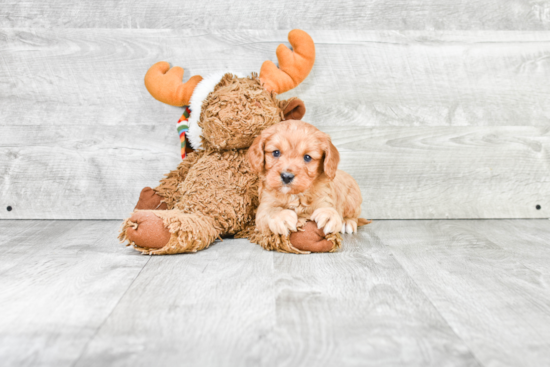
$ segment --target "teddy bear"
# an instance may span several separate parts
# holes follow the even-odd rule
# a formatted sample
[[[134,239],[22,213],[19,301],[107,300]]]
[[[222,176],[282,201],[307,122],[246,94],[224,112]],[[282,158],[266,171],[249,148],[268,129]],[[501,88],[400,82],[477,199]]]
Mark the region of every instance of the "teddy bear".
[[[194,76],[182,84],[183,68],[172,67],[166,62],[155,63],[145,75],[145,87],[154,98],[170,105],[184,107],[184,112],[178,123],[177,128],[181,143],[182,162],[162,180],[156,188],[144,188],[133,213],[123,223],[119,238],[144,254],[157,255],[195,252],[206,248],[216,240],[225,237],[246,238],[266,249],[290,253],[333,252],[341,246],[341,236],[337,233],[327,235],[312,222],[300,222],[297,231],[287,236],[260,233],[255,227],[255,214],[259,204],[258,193],[259,179],[247,161],[247,151],[256,137],[265,129],[283,120],[301,119],[305,112],[305,105],[300,99],[278,100],[277,95],[294,88],[306,78],[313,66],[315,58],[315,46],[310,36],[302,30],[292,30],[288,36],[292,51],[282,44],[277,47],[278,68],[272,61],[264,61],[259,76],[255,73],[245,76],[239,73],[221,72],[204,77]]]

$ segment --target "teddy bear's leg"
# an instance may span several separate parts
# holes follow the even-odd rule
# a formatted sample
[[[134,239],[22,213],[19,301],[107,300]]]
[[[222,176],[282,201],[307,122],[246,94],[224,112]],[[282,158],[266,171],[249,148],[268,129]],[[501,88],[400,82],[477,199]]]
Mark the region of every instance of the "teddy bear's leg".
[[[315,252],[333,252],[339,248],[341,243],[341,238],[337,236],[331,235],[328,236],[324,234],[323,228],[319,229],[316,223],[312,221],[308,221],[299,230],[290,234],[289,239],[290,243],[296,248],[302,251]]]
[[[120,236],[122,240],[127,240],[137,248],[159,249],[165,246],[169,241],[171,237],[171,233],[164,225],[162,218],[155,215],[155,211],[151,210],[138,210],[133,213],[130,218],[124,222],[122,232]]]
[[[274,250],[280,252],[300,254],[307,254],[313,252],[334,252],[341,247],[342,238],[339,233],[330,233],[325,235],[323,229],[318,229],[316,222],[307,221],[303,218],[299,218],[296,232],[292,232],[289,236],[285,236],[272,233],[263,233],[256,229],[249,230],[246,236],[252,242],[258,244],[267,250]]]
[[[301,251],[318,252],[333,252],[340,248],[342,239],[339,233],[332,233],[325,235],[323,228],[319,229],[317,224],[312,221],[307,221],[299,231],[290,233],[289,240],[293,247]],[[357,227],[371,223],[372,221],[361,218],[355,219],[345,218],[344,221],[347,233],[351,233],[353,228],[353,233],[357,233]]]
[[[123,223],[123,227],[119,237],[122,242],[126,240],[142,253],[159,255],[164,254],[172,254],[188,252],[195,252],[207,248],[214,240],[220,236],[220,231],[216,229],[213,220],[200,214],[187,214],[177,210],[137,210]]]
[[[138,202],[134,209],[141,210],[166,210],[169,208],[165,202],[162,202],[163,197],[157,194],[153,189],[149,187],[145,187],[141,192]]]

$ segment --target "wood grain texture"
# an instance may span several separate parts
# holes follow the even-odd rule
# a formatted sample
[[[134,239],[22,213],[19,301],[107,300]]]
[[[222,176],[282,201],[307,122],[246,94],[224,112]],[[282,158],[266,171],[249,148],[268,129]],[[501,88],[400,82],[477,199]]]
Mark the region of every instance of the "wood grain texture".
[[[484,240],[495,243],[507,253],[520,260],[522,264],[539,274],[547,281],[549,270],[547,258],[550,258],[550,248],[548,239],[550,238],[550,222],[546,226],[544,222],[535,220],[531,221],[508,221],[499,226],[486,226],[483,222],[471,221],[466,222],[459,228],[463,229],[467,227],[471,228],[475,232],[477,236],[483,236]],[[503,230],[507,225],[511,226],[509,230]],[[519,236],[522,240],[517,240]]]
[[[283,96],[298,96],[304,100],[308,109],[305,119],[322,126],[547,126],[550,122],[550,88],[546,82],[550,73],[550,32],[455,32],[311,31],[317,50],[316,63],[310,75],[299,87]],[[147,68],[159,60],[167,60],[186,69],[185,81],[190,75],[204,75],[224,69],[246,73],[258,72],[263,60],[276,60],[275,51],[278,44],[286,41],[287,31],[206,31],[73,29],[64,30],[2,29],[0,33],[1,56],[0,61],[0,125],[26,125],[40,123],[48,126],[69,124],[110,125],[171,124],[181,113],[181,109],[164,105],[150,97],[142,83]]]
[[[262,365],[309,366],[479,366],[478,362],[469,349],[448,326],[437,310],[424,296],[415,283],[397,262],[388,247],[376,237],[376,226],[361,227],[359,235],[345,235],[343,250],[331,255],[288,256],[276,253],[274,259],[277,323],[271,334],[260,342],[254,349],[262,352]]]
[[[530,127],[458,127],[378,128],[348,128],[344,131],[337,128],[324,128],[332,137],[341,154],[340,169],[350,173],[359,182],[363,197],[362,216],[370,218],[394,219],[405,218],[548,218],[550,205],[550,129]]]
[[[153,257],[75,365],[80,366],[112,365],[117,366],[177,365],[214,366],[334,366],[379,365],[436,366],[472,366],[479,365],[463,342],[457,337],[380,242],[370,243],[370,235],[364,234],[356,239],[347,239],[344,251],[338,254],[305,256],[281,255],[265,251],[245,240],[227,240],[197,254],[165,257]]]
[[[273,254],[245,240],[226,239],[201,252],[179,256],[152,257],[145,268],[84,352],[75,366],[95,366],[100,365],[123,366],[179,365],[192,366],[256,366],[259,356],[251,353],[251,349],[270,332],[276,322],[275,309],[275,295],[273,287]]]
[[[351,174],[359,183],[364,197],[362,217],[382,219],[417,218],[499,218],[531,217],[548,218],[550,206],[550,176],[549,171],[550,129],[535,127],[418,127],[406,129],[401,127],[356,128],[324,128],[332,137],[341,154],[340,168]],[[128,132],[125,126],[58,126],[36,135],[41,126],[0,126],[0,218],[79,218],[110,219],[125,218],[133,209],[143,186],[156,186],[160,178],[178,164],[177,135],[162,126],[135,126]],[[8,205],[12,207],[12,211],[5,210]]]
[[[331,134],[342,151],[342,166],[360,181],[365,198],[364,215],[371,218],[515,218],[548,217],[548,204],[550,96],[550,56],[550,33],[541,32],[423,32],[311,31],[317,46],[317,62],[310,76],[297,89],[284,95],[302,97],[308,109],[305,119]],[[208,73],[225,68],[247,73],[258,70],[263,60],[274,59],[275,45],[286,40],[286,31],[204,31],[73,29],[69,30],[4,29],[0,31],[0,63],[0,218],[124,218],[132,209],[142,186],[153,185],[178,163],[178,140],[173,128],[182,110],[164,105],[150,97],[143,86],[143,76],[149,65],[163,58],[185,67],[187,75]],[[5,209],[9,204],[15,209],[9,213]]]
[[[22,27],[127,28],[269,29],[301,28],[314,29],[379,29],[418,30],[433,29],[548,30],[550,22],[550,3],[546,1],[508,0],[501,1],[495,0],[482,1],[466,0],[459,1],[435,0],[363,1],[357,0],[302,2],[283,0],[277,2],[244,0],[232,1],[215,0],[206,2],[197,0],[171,1],[160,5],[152,0],[128,1],[87,1],[75,2],[66,0],[58,1],[28,1],[2,0],[0,4],[0,27]]]
[[[0,302],[2,313],[0,320],[0,359],[5,366],[71,366],[113,309],[129,286],[149,259],[129,252],[115,240],[120,223],[100,221],[91,222],[65,221],[0,221],[0,277]]]
[[[79,125],[73,126],[57,126],[53,129],[45,129],[37,134],[41,126],[0,126],[0,201],[1,205],[0,218],[69,219],[81,218],[88,219],[119,219],[127,217],[133,210],[142,188],[146,186],[156,187],[160,179],[182,161],[177,152],[178,138],[173,129],[162,129],[157,126],[140,126],[132,127]],[[5,209],[11,205],[11,212]]]
[[[0,302],[3,311],[0,320],[0,360],[6,365],[98,366],[147,366],[151,365],[328,366],[544,366],[550,363],[550,245],[549,220],[377,221],[360,229],[358,235],[345,235],[343,247],[338,253],[301,256],[268,252],[245,240],[226,239],[199,253],[159,257],[146,257],[113,241],[119,221],[5,221],[0,221]]]
[[[538,366],[550,364],[550,271],[547,265],[550,260],[550,249],[548,242],[550,235],[550,226],[547,221],[511,221],[413,221],[407,222],[393,221],[377,223],[376,233],[383,243],[389,247],[398,261],[426,294],[443,317],[463,340],[482,364],[488,366]]]

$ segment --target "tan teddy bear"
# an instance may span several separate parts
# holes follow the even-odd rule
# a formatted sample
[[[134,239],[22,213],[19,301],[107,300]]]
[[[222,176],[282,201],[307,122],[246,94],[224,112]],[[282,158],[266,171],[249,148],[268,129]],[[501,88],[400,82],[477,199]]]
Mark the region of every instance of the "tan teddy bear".
[[[340,245],[341,238],[337,233],[326,236],[313,224],[307,223],[290,236],[262,235],[255,230],[254,222],[258,201],[258,178],[250,167],[245,155],[255,138],[266,128],[285,119],[301,119],[305,112],[303,101],[296,98],[280,102],[275,96],[299,85],[311,71],[315,57],[315,49],[311,37],[300,29],[289,32],[289,41],[295,50],[291,51],[282,44],[277,50],[280,69],[268,60],[263,64],[259,77],[254,73],[248,77],[233,73],[220,73],[206,77],[194,76],[187,83],[182,83],[183,69],[176,67],[170,69],[168,63],[162,62],[152,65],[145,78],[146,87],[156,99],[174,106],[187,106],[178,127],[182,144],[182,162],[155,189],[145,188],[131,217],[124,221],[119,239],[126,240],[141,252],[149,254],[171,254],[197,251],[206,248],[215,240],[226,236],[245,237],[267,249],[296,253],[335,251]],[[190,151],[188,142],[195,149]]]

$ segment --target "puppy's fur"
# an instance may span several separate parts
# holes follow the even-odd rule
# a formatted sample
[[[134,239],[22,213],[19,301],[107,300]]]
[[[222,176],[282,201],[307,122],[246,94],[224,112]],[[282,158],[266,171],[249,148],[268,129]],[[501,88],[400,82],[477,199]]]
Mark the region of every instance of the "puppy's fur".
[[[320,228],[324,228],[325,235],[332,232],[353,233],[357,231],[362,199],[359,187],[354,179],[346,173],[337,169],[339,161],[339,154],[328,135],[322,132],[312,125],[302,121],[289,120],[274,125],[265,130],[254,141],[248,152],[248,159],[252,169],[260,175],[261,180],[259,192],[260,202],[256,217],[256,225],[264,234],[270,230],[274,233],[288,235],[290,230],[296,231],[298,220],[314,220]],[[285,183],[281,174],[294,176],[291,182]]]

